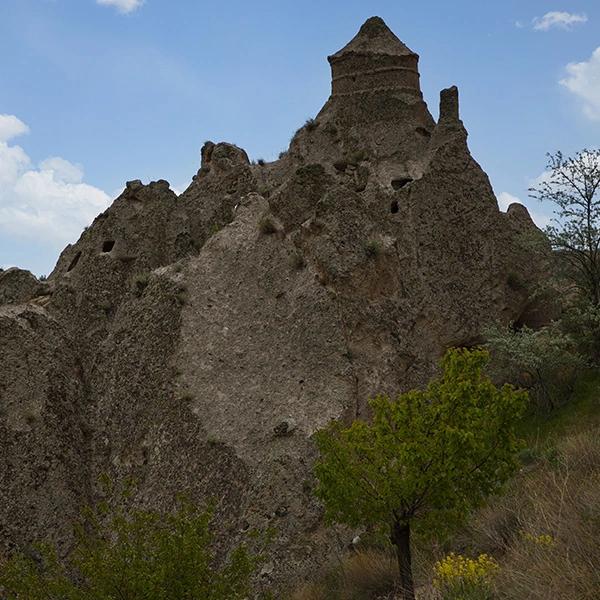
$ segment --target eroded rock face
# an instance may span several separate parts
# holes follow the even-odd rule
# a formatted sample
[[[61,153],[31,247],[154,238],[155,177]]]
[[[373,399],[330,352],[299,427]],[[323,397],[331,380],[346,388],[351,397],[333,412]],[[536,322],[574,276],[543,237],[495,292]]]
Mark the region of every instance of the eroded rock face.
[[[179,492],[200,503],[214,497],[226,540],[251,527],[275,527],[272,567],[263,571],[262,584],[276,588],[317,568],[349,541],[333,535],[321,524],[321,509],[312,496],[313,432],[332,419],[368,418],[367,399],[377,392],[395,393],[426,382],[447,347],[479,344],[483,328],[492,321],[543,324],[550,308],[532,300],[528,291],[544,278],[547,244],[521,205],[501,214],[486,174],[470,155],[455,87],[441,92],[439,121],[435,123],[420,93],[417,55],[398,40],[381,19],[372,18],[346,47],[330,57],[333,93],[317,117],[297,132],[288,151],[275,163],[251,164],[245,152],[232,144],[206,142],[201,167],[188,189],[178,197],[165,182],[129,182],[123,193],[60,258],[40,298],[39,283],[24,273],[0,273],[1,309],[0,435],[1,543],[23,546],[48,533],[68,545],[68,521],[83,503],[96,499],[98,475],[108,473],[116,482],[134,476],[138,483],[132,502],[168,510]]]
[[[39,296],[44,295],[46,288],[45,284],[37,279],[33,274],[28,271],[15,268],[10,268],[6,270],[0,270],[0,305],[17,304],[27,302]]]

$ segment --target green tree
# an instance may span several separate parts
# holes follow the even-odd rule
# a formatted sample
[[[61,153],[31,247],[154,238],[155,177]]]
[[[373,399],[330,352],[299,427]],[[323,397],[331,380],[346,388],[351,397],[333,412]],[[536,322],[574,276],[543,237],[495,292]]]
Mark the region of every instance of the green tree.
[[[494,378],[511,383],[527,390],[534,406],[542,410],[551,410],[568,401],[573,392],[577,377],[585,365],[585,359],[578,351],[578,345],[573,336],[563,332],[561,323],[555,322],[548,326],[535,330],[524,326],[516,330],[509,327],[494,326],[487,329],[485,335],[492,357],[490,372]]]
[[[584,150],[571,157],[564,157],[561,152],[548,155],[547,176],[535,187],[529,189],[530,196],[539,200],[552,202],[556,207],[552,224],[546,228],[546,233],[559,258],[566,267],[565,274],[574,286],[596,307],[600,304],[600,150]]]
[[[243,545],[237,546],[229,555],[227,562],[219,568],[212,549],[211,512],[199,510],[183,501],[175,512],[165,515],[152,511],[137,510],[127,515],[119,509],[110,509],[103,504],[93,510],[86,511],[81,523],[76,529],[76,542],[74,550],[65,562],[58,560],[56,551],[47,545],[27,554],[16,554],[0,565],[0,597],[4,600],[242,600],[250,594],[250,580],[259,560]]]
[[[496,492],[518,466],[517,455],[519,447],[513,428],[526,407],[526,394],[507,385],[498,389],[484,373],[489,357],[484,350],[453,349],[448,351],[442,361],[443,375],[431,381],[425,390],[414,390],[400,395],[394,400],[382,395],[370,401],[374,417],[371,423],[356,421],[348,429],[336,422],[314,435],[321,455],[314,469],[319,481],[315,494],[324,501],[327,520],[355,526],[376,526],[386,528],[396,549],[403,599],[410,600],[414,598],[410,545],[412,530],[433,534],[461,522],[471,509],[481,504],[488,495]]]

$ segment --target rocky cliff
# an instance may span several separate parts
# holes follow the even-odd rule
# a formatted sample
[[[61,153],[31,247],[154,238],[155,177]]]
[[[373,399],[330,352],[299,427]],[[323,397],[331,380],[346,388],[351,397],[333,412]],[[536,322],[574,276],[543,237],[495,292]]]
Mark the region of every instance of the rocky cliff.
[[[547,246],[522,205],[500,212],[488,178],[470,154],[455,87],[442,91],[437,124],[426,106],[419,87],[418,56],[399,41],[380,18],[370,18],[346,47],[330,57],[333,93],[319,114],[294,135],[289,150],[273,163],[253,164],[242,149],[228,143],[205,143],[201,166],[187,190],[178,197],[165,182],[129,182],[121,195],[62,255],[45,283],[16,268],[0,273],[0,545],[21,547],[44,535],[69,548],[71,519],[96,496],[98,476],[104,472],[117,482],[133,476],[137,482],[132,503],[170,509],[175,493],[184,492],[197,501],[215,498],[222,527],[230,539],[251,527],[275,527],[271,561],[262,571],[263,582],[275,584],[317,568],[345,540],[328,532],[321,524],[321,510],[311,495],[312,433],[332,419],[368,418],[367,399],[376,392],[394,393],[426,382],[445,348],[479,344],[484,326],[492,321],[539,325],[548,315],[529,292],[544,276]]]

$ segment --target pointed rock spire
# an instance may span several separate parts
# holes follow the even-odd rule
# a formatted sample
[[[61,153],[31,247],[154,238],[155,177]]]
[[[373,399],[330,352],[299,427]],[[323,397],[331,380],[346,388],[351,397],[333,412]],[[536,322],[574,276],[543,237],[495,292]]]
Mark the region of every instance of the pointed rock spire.
[[[370,18],[363,24],[355,37],[345,46],[340,50],[328,58],[330,63],[349,54],[382,54],[392,56],[417,56],[414,52],[407,47],[389,28],[383,20],[378,15]]]
[[[332,96],[362,93],[369,93],[384,90],[398,91],[421,97],[418,68],[418,55],[408,48],[388,27],[380,17],[371,17],[364,23],[355,37],[339,51],[328,57],[332,70]]]

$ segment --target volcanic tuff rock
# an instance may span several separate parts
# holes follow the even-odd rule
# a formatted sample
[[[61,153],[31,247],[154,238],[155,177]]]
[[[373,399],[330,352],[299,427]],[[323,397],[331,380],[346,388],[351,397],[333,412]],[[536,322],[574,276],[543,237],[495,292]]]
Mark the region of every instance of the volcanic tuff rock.
[[[368,418],[367,399],[377,392],[394,393],[426,382],[446,347],[478,344],[483,326],[493,321],[539,325],[547,317],[546,308],[530,298],[530,291],[544,276],[548,248],[522,205],[501,213],[486,174],[469,154],[466,131],[459,117],[457,88],[442,90],[438,123],[428,111],[419,87],[418,56],[399,41],[380,18],[370,18],[346,47],[330,57],[333,93],[319,114],[296,133],[287,152],[275,163],[252,164],[243,150],[231,144],[206,142],[201,167],[188,189],[178,197],[164,180],[145,185],[135,180],[74,244],[67,247],[44,285],[20,270],[0,272],[0,430],[0,542],[7,547],[27,545],[40,536],[51,535],[68,549],[71,519],[83,503],[97,499],[99,474],[106,473],[117,482],[133,476],[138,481],[132,503],[170,509],[175,493],[184,492],[197,501],[215,497],[220,522],[230,540],[249,527],[276,527],[271,551],[277,568],[263,570],[265,585],[281,583],[321,565],[341,541],[321,525],[321,509],[311,496],[311,465],[316,454],[310,436],[331,419]]]

